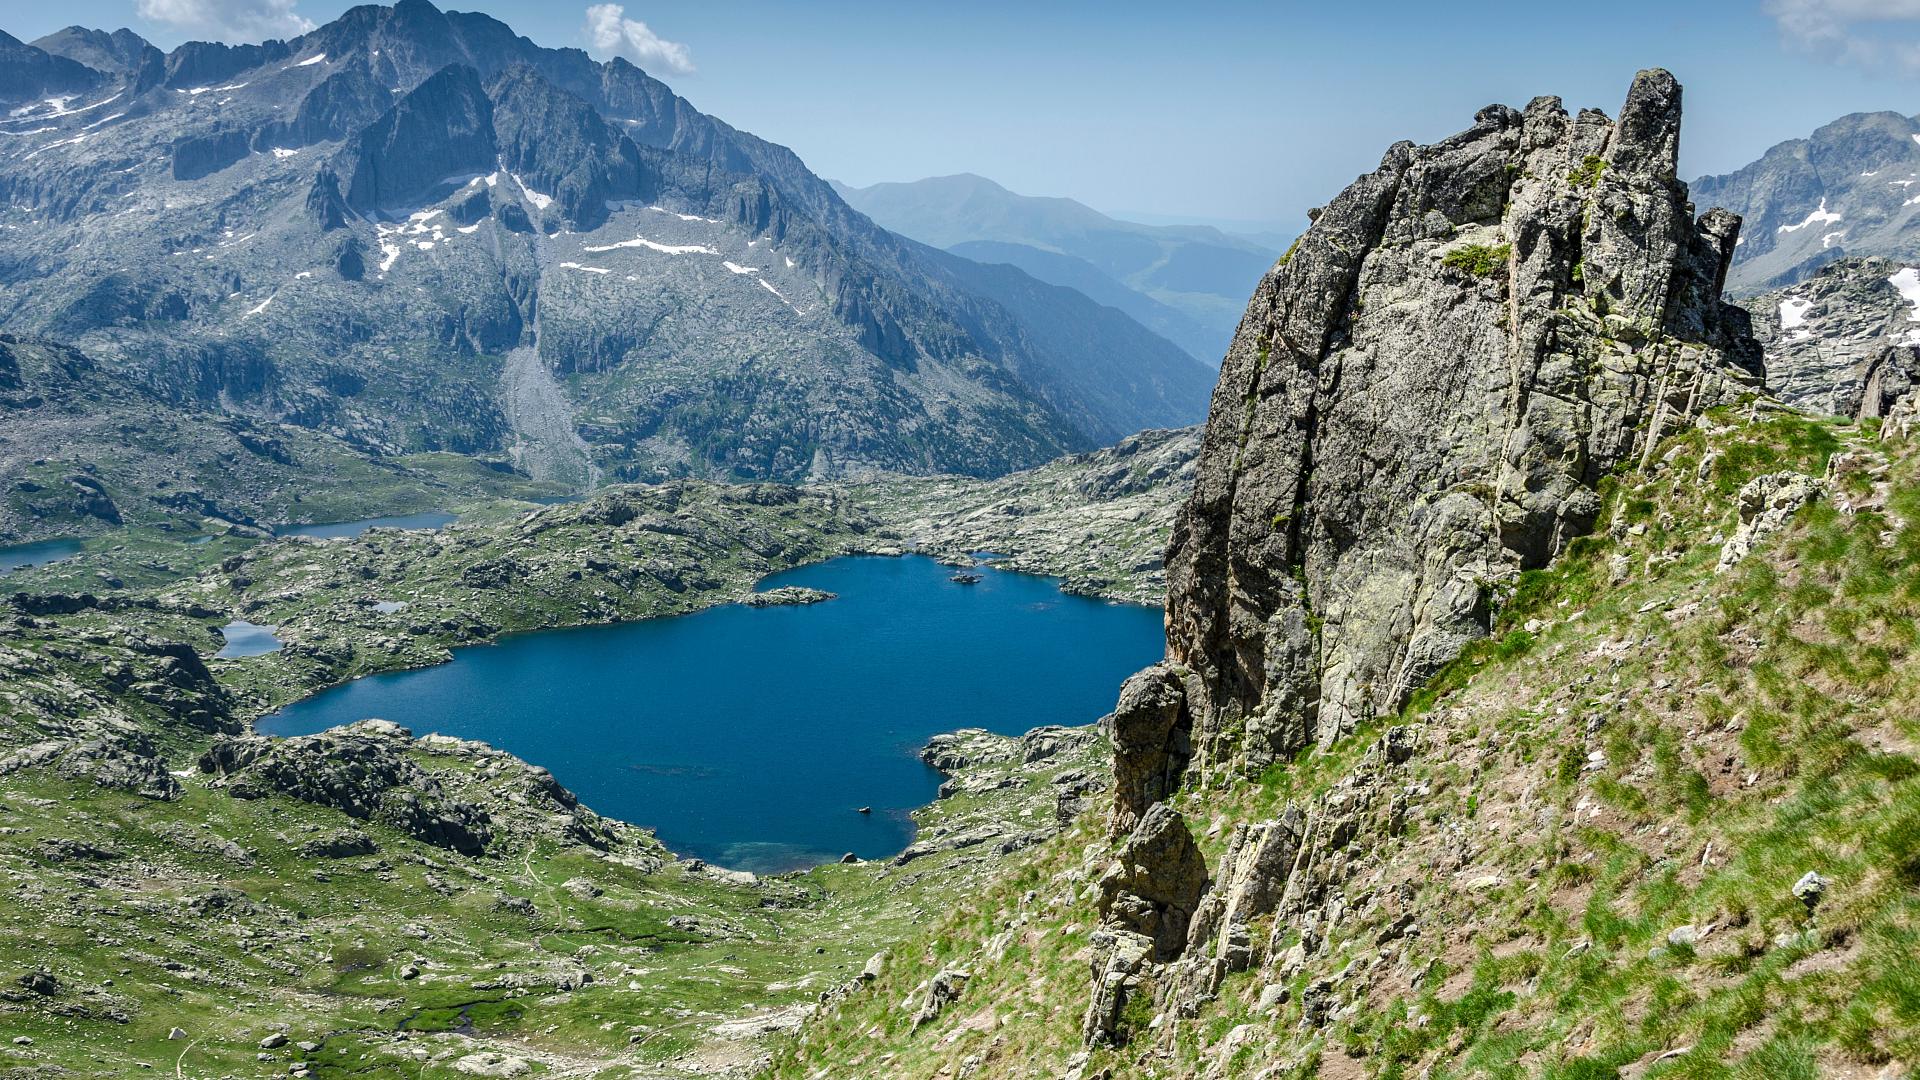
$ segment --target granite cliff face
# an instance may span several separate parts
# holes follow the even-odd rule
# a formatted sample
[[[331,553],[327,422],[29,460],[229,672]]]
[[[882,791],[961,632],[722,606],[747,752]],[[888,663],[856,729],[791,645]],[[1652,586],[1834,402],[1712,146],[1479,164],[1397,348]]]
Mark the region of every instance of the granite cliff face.
[[[1676,170],[1681,88],[1665,71],[1639,75],[1617,123],[1592,110],[1571,118],[1554,98],[1482,110],[1471,129],[1431,147],[1401,144],[1321,212],[1300,245],[1262,280],[1226,359],[1205,432],[1193,496],[1176,524],[1168,559],[1169,662],[1141,677],[1165,685],[1141,700],[1182,699],[1170,716],[1122,742],[1123,766],[1147,776],[1226,770],[1252,774],[1314,741],[1325,742],[1394,707],[1487,626],[1491,612],[1522,570],[1541,566],[1593,524],[1599,478],[1640,452],[1661,429],[1758,387],[1762,364],[1744,311],[1719,300],[1740,220],[1717,210],[1696,219]],[[1146,807],[1122,798],[1120,822],[1128,826]]]
[[[1299,892],[1370,815],[1391,819],[1391,801],[1378,785],[1330,799],[1275,836],[1239,842],[1204,900],[1194,894],[1178,818],[1164,802],[1181,786],[1256,774],[1313,743],[1323,746],[1390,712],[1487,628],[1522,571],[1544,566],[1596,521],[1599,480],[1708,408],[1757,391],[1763,371],[1746,312],[1719,299],[1741,222],[1717,209],[1697,218],[1676,172],[1682,89],[1664,70],[1638,74],[1617,122],[1591,110],[1571,118],[1554,98],[1481,110],[1472,129],[1430,147],[1401,144],[1324,209],[1296,249],[1261,281],[1226,360],[1200,450],[1194,492],[1175,525],[1168,556],[1168,660],[1130,679],[1110,723],[1116,756],[1115,833],[1134,831],[1108,875],[1102,909],[1111,934],[1087,1031],[1097,1043],[1145,957],[1169,958],[1168,925],[1198,926],[1190,951],[1223,934],[1227,956],[1240,946],[1230,927],[1272,912],[1284,891]],[[1403,735],[1390,734],[1379,750],[1383,774],[1407,754]],[[1240,889],[1241,857],[1275,871]],[[1180,851],[1169,867],[1135,852]]]

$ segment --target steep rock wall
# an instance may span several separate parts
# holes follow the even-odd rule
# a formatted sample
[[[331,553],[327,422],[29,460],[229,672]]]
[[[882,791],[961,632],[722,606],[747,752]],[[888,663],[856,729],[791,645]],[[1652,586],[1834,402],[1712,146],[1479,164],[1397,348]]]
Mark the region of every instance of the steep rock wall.
[[[1591,109],[1571,118],[1555,97],[1483,109],[1469,130],[1430,147],[1401,144],[1314,217],[1313,227],[1260,283],[1225,361],[1203,437],[1193,494],[1176,522],[1168,553],[1168,659],[1130,678],[1108,723],[1115,751],[1113,834],[1127,836],[1099,882],[1101,916],[1084,1037],[1092,1044],[1125,1039],[1126,1000],[1151,991],[1162,1008],[1186,1015],[1231,972],[1267,960],[1289,931],[1310,949],[1322,921],[1338,916],[1339,886],[1354,855],[1403,827],[1406,805],[1392,778],[1419,746],[1418,728],[1389,728],[1354,774],[1315,801],[1236,833],[1212,880],[1195,883],[1191,834],[1170,799],[1183,788],[1258,771],[1397,710],[1420,685],[1488,628],[1522,571],[1543,566],[1596,522],[1603,476],[1644,456],[1663,431],[1762,388],[1764,367],[1746,312],[1720,299],[1740,220],[1718,209],[1697,217],[1676,174],[1682,90],[1664,70],[1639,73],[1617,122]]]
[[[1600,478],[1645,450],[1664,428],[1760,387],[1762,364],[1746,312],[1720,299],[1740,220],[1719,210],[1697,217],[1676,172],[1682,89],[1666,71],[1640,72],[1617,122],[1592,109],[1570,117],[1555,97],[1481,110],[1470,129],[1430,147],[1402,143],[1320,212],[1297,246],[1259,283],[1227,358],[1211,405],[1193,495],[1176,523],[1168,557],[1169,659],[1131,682],[1116,717],[1118,829],[1129,829],[1175,777],[1226,770],[1250,775],[1316,741],[1325,743],[1400,705],[1422,682],[1488,628],[1492,611],[1523,570],[1541,566],[1593,524]]]

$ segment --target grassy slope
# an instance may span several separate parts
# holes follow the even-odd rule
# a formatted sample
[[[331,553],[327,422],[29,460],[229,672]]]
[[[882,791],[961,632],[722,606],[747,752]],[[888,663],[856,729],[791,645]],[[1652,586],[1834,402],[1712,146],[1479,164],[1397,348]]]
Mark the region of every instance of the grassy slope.
[[[122,530],[77,560],[10,576],[9,584],[36,593],[98,588],[108,577],[162,601],[160,609],[91,609],[0,624],[0,974],[0,1075],[122,1075],[179,1067],[187,1075],[280,1075],[301,1061],[317,1076],[446,1077],[471,1053],[522,1057],[537,1072],[578,1076],[681,1075],[688,1070],[751,1067],[765,1037],[889,946],[998,874],[994,844],[957,848],[939,842],[1002,821],[1024,828],[1053,811],[1060,769],[1098,772],[1097,747],[1056,760],[990,762],[966,790],[915,815],[933,852],[902,866],[854,863],[746,886],[676,864],[636,829],[606,854],[558,842],[549,830],[508,828],[495,809],[497,842],[484,858],[467,859],[381,825],[289,799],[236,800],[191,769],[213,736],[171,720],[166,707],[112,691],[102,671],[154,662],[124,645],[136,636],[181,640],[210,655],[222,616],[190,617],[185,601],[282,625],[285,653],[212,665],[241,719],[322,681],[442,657],[451,645],[521,628],[665,614],[738,598],[763,574],[860,544],[867,519],[829,492],[693,484],[610,492],[590,503],[534,510],[524,504],[480,507],[453,529],[322,542],[225,538],[192,547],[147,530]],[[7,759],[21,745],[131,731],[147,732],[185,788],[177,801],[148,799]],[[421,747],[413,757],[463,798],[474,797],[476,759]],[[310,839],[361,830],[379,850],[332,859],[300,851]],[[57,979],[57,993],[41,996],[17,981],[41,970]],[[405,600],[406,610],[386,616],[368,608],[373,599]],[[262,1051],[259,1043],[279,1032],[292,1044]]]
[[[830,866],[744,888],[673,863],[654,871],[658,849],[644,838],[607,856],[542,840],[503,846],[476,860],[422,844],[386,827],[288,799],[236,800],[191,776],[179,801],[149,801],[32,771],[5,778],[0,804],[0,1028],[31,1043],[0,1042],[0,1076],[58,1067],[81,1076],[119,1076],[184,1062],[188,1075],[272,1075],[307,1060],[318,1077],[453,1077],[460,1057],[491,1052],[537,1063],[537,1071],[579,1076],[677,1075],[706,1066],[748,1066],[763,1054],[755,1037],[779,1025],[998,871],[979,851],[945,851],[897,868],[881,863]],[[948,800],[918,813],[923,834],[1052,802],[1048,771],[998,769],[1016,783],[985,798]],[[304,842],[353,827],[377,841],[376,853],[326,859],[300,853]],[[38,970],[55,975],[61,991],[43,1000],[15,985],[15,976]],[[260,1065],[258,1043],[278,1031],[292,1040]],[[96,854],[63,854],[60,840],[89,845]],[[421,754],[430,769],[463,767]]]
[[[1092,1054],[1085,1075],[1343,1076],[1740,1077],[1878,1076],[1885,1062],[1920,1060],[1920,775],[1913,753],[1920,682],[1920,447],[1878,442],[1873,431],[1799,419],[1722,417],[1666,441],[1650,468],[1610,483],[1604,525],[1548,571],[1527,574],[1500,616],[1496,636],[1475,646],[1398,716],[1255,780],[1181,795],[1179,802],[1215,860],[1235,822],[1261,820],[1320,795],[1350,771],[1387,722],[1422,726],[1422,749],[1393,782],[1413,797],[1409,825],[1399,836],[1364,835],[1349,848],[1348,913],[1299,971],[1234,974],[1196,1018],[1158,1017],[1141,1001],[1130,1045]],[[1074,1056],[1089,987],[1087,936],[1096,923],[1091,888],[1110,850],[1095,821],[1086,821],[920,936],[876,987],[819,1019],[781,1052],[774,1076],[1061,1076]],[[1786,468],[1820,475],[1836,452],[1859,464],[1784,532],[1725,575],[1714,571],[1741,486],[1753,476]],[[938,970],[951,965],[973,974],[959,1002],[916,1032],[904,1003]],[[1303,1023],[1302,991],[1325,978],[1339,1007],[1324,1027]],[[1812,912],[1789,890],[1810,869],[1832,882]],[[1381,930],[1402,913],[1416,917],[1417,933],[1397,941]],[[1286,986],[1286,1001],[1257,1007],[1266,981]],[[1671,931],[1689,925],[1707,932],[1692,944],[1670,942]]]

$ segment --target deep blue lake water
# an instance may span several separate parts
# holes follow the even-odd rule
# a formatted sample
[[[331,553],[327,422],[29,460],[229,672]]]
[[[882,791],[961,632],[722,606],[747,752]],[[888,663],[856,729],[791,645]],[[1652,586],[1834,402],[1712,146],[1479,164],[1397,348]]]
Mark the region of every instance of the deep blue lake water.
[[[273,531],[278,536],[299,536],[322,539],[357,536],[374,527],[415,530],[440,528],[457,520],[457,515],[444,512],[423,512],[414,514],[371,518],[351,521],[305,525],[290,525],[276,526]]]
[[[1063,595],[1054,580],[982,568],[978,585],[951,583],[952,569],[925,558],[847,557],[769,577],[760,586],[805,585],[838,593],[836,600],[803,607],[720,607],[681,617],[516,635],[495,645],[460,649],[450,664],[371,676],[300,701],[256,725],[269,734],[304,734],[374,716],[412,728],[482,740],[546,767],[598,812],[655,829],[670,849],[732,868],[772,872],[832,861],[848,851],[865,858],[889,857],[912,841],[911,810],[934,799],[940,776],[918,760],[918,749],[934,734],[974,725],[1013,735],[1043,724],[1088,724],[1110,711],[1124,677],[1162,657],[1164,640],[1160,610]]]
[[[36,566],[69,558],[80,553],[84,547],[80,540],[62,540],[44,541],[16,546],[0,547],[0,573],[24,567]]]

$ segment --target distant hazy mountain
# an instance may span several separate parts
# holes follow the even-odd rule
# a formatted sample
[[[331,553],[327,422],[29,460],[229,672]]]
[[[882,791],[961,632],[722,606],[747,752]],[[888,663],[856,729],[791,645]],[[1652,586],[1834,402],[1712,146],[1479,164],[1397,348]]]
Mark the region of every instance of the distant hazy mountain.
[[[1018,195],[981,176],[962,174],[907,183],[884,183],[862,188],[834,185],[848,203],[892,231],[975,258],[1007,262],[1049,282],[1073,288],[1121,310],[1210,363],[1219,362],[1254,286],[1279,255],[1275,250],[1206,226],[1152,226],[1114,219],[1071,199]],[[1126,298],[1113,290],[1114,284],[1134,295]]]
[[[1743,215],[1742,239],[1727,283],[1730,290],[1744,295],[1803,280],[1821,267],[1848,256],[1920,257],[1920,121],[1892,112],[1850,114],[1816,130],[1810,138],[1790,140],[1772,147],[1758,161],[1727,175],[1702,177],[1690,186],[1697,207],[1721,206]]]
[[[164,54],[132,34],[70,28],[28,45],[0,34],[0,330],[73,343],[99,362],[89,376],[142,386],[160,400],[323,432],[374,453],[445,450],[506,460],[541,477],[643,479],[675,475],[793,479],[867,471],[999,473],[1203,416],[1216,373],[1118,311],[1008,269],[996,274],[888,232],[852,210],[792,152],[710,118],[630,63],[538,46],[487,15],[441,11],[423,0],[357,7],[298,39],[234,46],[194,41]]]
[[[975,262],[1011,265],[1044,282],[1074,290],[1098,303],[1116,309],[1207,363],[1217,362],[1217,329],[1143,292],[1130,288],[1082,258],[1020,243],[982,239],[953,245],[946,250]]]

